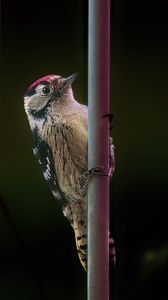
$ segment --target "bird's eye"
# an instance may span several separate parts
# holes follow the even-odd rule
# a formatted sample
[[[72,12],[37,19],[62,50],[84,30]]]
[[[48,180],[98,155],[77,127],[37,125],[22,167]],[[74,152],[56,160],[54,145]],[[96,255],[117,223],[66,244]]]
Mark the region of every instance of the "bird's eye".
[[[50,92],[50,88],[45,86],[45,88],[44,86],[42,90],[43,94],[49,94]]]

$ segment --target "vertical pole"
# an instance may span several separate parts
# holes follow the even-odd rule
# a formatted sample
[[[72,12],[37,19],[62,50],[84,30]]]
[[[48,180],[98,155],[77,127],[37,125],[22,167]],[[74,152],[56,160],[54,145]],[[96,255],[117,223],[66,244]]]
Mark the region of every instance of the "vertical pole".
[[[109,111],[110,79],[110,0],[89,0],[89,47],[88,51],[89,55],[88,60],[88,102],[89,117],[88,122],[89,126],[88,133],[88,168],[101,167],[107,175],[108,171],[109,163],[109,122],[108,118],[103,118]],[[88,188],[88,300],[109,300],[109,177],[94,175],[90,176]]]

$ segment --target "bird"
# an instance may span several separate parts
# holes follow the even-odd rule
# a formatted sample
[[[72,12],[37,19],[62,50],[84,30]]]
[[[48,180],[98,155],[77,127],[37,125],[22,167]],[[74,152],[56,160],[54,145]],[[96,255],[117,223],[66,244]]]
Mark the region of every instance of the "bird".
[[[28,118],[29,123],[33,136],[34,143],[33,147],[33,151],[40,165],[43,175],[49,186],[54,196],[57,200],[62,208],[63,214],[69,221],[74,230],[76,245],[80,261],[85,270],[87,270],[87,205],[88,169],[88,107],[75,100],[72,85],[77,76],[77,72],[70,76],[66,77],[51,74],[41,77],[29,86],[24,96],[24,108]],[[109,164],[110,166],[109,173],[111,177],[114,172],[115,166],[114,147],[112,137],[109,140],[110,147]],[[112,264],[115,265],[116,259],[114,241],[110,235],[109,240],[110,252]]]

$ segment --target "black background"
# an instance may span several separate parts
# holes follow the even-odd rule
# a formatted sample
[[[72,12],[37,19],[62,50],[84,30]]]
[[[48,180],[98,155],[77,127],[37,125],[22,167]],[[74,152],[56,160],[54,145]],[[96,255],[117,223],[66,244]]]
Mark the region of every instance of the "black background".
[[[26,2],[3,0],[1,4],[1,119],[1,174],[0,249],[1,264],[0,269],[0,300],[67,299],[86,299],[86,275],[78,260],[74,242],[73,231],[63,216],[57,203],[53,198],[47,185],[44,181],[37,163],[32,154],[32,138],[23,106],[23,96],[28,85],[41,76],[52,73],[67,76],[77,71],[80,75],[74,84],[75,97],[80,101],[87,104],[87,1],[70,0],[66,1],[32,1]],[[168,1],[127,1],[119,0],[111,2],[111,107],[114,116],[113,133],[116,150],[116,170],[111,187],[112,202],[111,209],[111,225],[116,244],[118,261],[116,269],[113,275],[112,298],[118,300],[143,300],[153,298],[164,300],[168,297],[167,292],[166,269],[168,262],[167,216],[168,204],[167,168],[168,164],[167,118],[168,100],[167,94],[168,44]]]

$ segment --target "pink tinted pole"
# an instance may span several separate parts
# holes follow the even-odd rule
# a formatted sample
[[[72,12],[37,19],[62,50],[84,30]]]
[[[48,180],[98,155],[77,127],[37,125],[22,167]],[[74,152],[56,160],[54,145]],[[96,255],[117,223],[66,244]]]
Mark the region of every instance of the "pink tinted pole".
[[[109,122],[108,118],[102,118],[109,113],[110,83],[110,0],[89,0],[89,23],[88,70],[88,108],[89,112],[88,127],[88,166],[89,170],[93,168],[101,168],[104,175],[108,175],[109,163]],[[93,174],[89,177],[88,194],[88,282],[88,300],[109,300],[109,176],[103,176]]]

